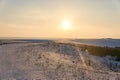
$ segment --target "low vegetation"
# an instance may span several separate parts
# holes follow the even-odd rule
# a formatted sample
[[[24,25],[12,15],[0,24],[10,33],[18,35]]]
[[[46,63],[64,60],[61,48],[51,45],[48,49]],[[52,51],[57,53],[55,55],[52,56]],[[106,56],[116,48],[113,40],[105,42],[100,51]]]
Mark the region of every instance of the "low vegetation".
[[[116,61],[120,61],[120,48],[116,47],[115,48],[107,47],[102,47],[89,45],[80,44],[66,43],[57,43],[59,44],[63,44],[72,45],[73,46],[80,47],[83,51],[88,50],[89,53],[96,56],[100,56],[103,57],[108,55],[116,58]]]
[[[117,58],[115,59],[119,61],[120,61],[120,49],[118,48],[114,48],[104,47],[92,46],[84,45],[80,45],[78,46],[85,50],[87,49],[90,54],[98,56],[103,56],[101,57],[109,55]]]

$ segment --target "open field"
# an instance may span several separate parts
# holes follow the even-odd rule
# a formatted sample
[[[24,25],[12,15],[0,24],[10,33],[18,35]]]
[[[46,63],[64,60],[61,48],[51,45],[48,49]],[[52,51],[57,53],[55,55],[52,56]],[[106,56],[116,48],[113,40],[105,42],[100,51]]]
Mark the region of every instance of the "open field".
[[[0,80],[120,80],[120,62],[115,60],[117,59],[116,58],[108,55],[103,55],[101,50],[103,50],[104,52],[104,47],[99,47],[84,45],[79,44],[70,42],[69,41],[67,42],[62,41],[62,42],[51,40],[1,40],[0,47]],[[105,51],[110,49],[110,50],[115,49],[115,51],[120,49],[112,48],[105,48]],[[114,54],[114,50],[113,51]],[[105,54],[106,52],[105,53],[103,52]]]

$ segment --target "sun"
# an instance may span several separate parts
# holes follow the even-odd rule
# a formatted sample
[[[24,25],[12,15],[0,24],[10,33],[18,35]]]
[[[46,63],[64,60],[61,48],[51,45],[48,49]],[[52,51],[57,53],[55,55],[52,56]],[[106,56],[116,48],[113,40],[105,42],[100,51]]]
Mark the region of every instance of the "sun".
[[[68,21],[67,19],[63,21],[63,28],[66,29],[70,29],[71,28],[71,24],[69,19]]]

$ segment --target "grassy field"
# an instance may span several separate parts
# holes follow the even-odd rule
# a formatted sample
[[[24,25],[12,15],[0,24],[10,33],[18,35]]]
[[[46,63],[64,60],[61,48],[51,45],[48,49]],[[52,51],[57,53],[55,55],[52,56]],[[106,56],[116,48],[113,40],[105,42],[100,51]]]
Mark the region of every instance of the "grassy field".
[[[83,51],[88,50],[89,53],[96,56],[100,56],[103,57],[108,55],[116,58],[116,61],[120,61],[120,47],[110,48],[112,47],[103,47],[88,45],[80,44],[66,43],[56,43],[59,44],[64,44],[78,47],[82,49]],[[18,41],[14,41],[4,40],[0,40],[0,45],[4,45],[8,44],[19,43]],[[54,45],[54,42],[53,43]]]
[[[65,43],[58,43],[61,44],[65,44],[75,46],[81,48],[83,51],[88,50],[89,53],[96,56],[100,56],[103,57],[108,55],[116,58],[116,61],[120,61],[120,48],[118,47],[114,48],[106,47],[101,47],[89,45],[79,44]]]

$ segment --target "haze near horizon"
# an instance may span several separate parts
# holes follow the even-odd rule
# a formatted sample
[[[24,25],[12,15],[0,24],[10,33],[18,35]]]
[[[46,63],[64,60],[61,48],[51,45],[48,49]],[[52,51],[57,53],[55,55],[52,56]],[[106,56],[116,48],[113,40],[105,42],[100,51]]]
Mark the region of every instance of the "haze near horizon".
[[[0,0],[0,37],[32,37],[51,38],[120,38],[120,0],[73,0]]]

